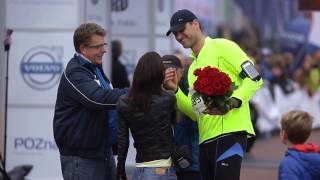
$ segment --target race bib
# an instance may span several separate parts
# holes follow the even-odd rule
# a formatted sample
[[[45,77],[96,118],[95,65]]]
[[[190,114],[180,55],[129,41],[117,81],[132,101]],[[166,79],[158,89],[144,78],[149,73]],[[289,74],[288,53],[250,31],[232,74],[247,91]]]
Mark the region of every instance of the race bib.
[[[192,107],[193,111],[199,116],[204,114],[203,113],[207,110],[207,108],[205,104],[203,99],[199,93],[196,93],[193,89],[191,90],[190,91],[191,95]]]

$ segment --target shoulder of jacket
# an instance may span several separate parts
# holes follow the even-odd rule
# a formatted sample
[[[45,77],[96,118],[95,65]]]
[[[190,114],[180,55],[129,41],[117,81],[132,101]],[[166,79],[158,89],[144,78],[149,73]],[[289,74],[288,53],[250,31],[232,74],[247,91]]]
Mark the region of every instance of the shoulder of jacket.
[[[228,39],[222,38],[210,38],[209,41],[213,43],[217,46],[236,46],[238,45],[234,42]]]
[[[80,64],[75,58],[72,58],[68,63],[65,70],[67,74],[72,72],[75,71],[79,71],[90,72],[90,70],[86,67],[85,66]]]

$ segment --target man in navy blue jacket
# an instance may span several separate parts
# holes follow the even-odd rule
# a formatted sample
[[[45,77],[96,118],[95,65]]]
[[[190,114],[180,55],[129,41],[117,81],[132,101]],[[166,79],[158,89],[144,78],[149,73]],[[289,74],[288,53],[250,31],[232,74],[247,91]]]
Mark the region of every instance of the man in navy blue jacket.
[[[110,161],[114,160],[111,151],[110,143],[108,141],[108,111],[113,110],[118,99],[121,95],[127,92],[127,90],[114,89],[101,68],[102,58],[106,50],[107,43],[105,41],[106,31],[98,25],[93,23],[83,23],[74,31],[73,41],[76,52],[73,58],[69,61],[65,70],[62,75],[58,90],[53,123],[54,133],[55,140],[60,152],[60,158],[63,176],[65,180],[74,179],[85,180],[92,179],[99,180],[110,179],[114,175],[108,167]]]

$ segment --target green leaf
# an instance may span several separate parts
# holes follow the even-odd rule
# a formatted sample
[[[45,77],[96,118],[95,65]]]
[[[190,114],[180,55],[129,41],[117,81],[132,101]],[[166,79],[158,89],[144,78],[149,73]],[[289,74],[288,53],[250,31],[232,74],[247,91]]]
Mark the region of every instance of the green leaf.
[[[238,87],[235,83],[236,82],[232,82],[231,87],[232,91],[236,90]]]

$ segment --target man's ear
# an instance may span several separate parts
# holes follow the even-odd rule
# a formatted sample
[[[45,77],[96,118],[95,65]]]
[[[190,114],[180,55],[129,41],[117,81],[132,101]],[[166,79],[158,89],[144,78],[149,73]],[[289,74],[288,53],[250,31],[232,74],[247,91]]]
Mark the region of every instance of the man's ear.
[[[81,53],[82,54],[86,54],[86,49],[85,45],[81,44],[79,48],[79,49]]]
[[[198,19],[194,19],[192,23],[197,27],[200,29],[200,23]]]

